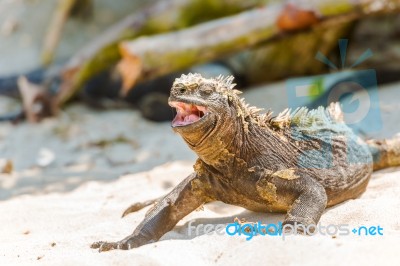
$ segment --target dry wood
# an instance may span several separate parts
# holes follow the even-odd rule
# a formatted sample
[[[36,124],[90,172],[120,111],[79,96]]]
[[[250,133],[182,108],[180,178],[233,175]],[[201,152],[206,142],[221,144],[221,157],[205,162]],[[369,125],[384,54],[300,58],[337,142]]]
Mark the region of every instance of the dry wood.
[[[148,5],[132,14],[113,26],[80,51],[65,65],[60,93],[57,97],[57,104],[61,105],[65,102],[72,98],[85,82],[95,75],[116,64],[120,58],[118,50],[118,45],[120,41],[125,40],[144,35],[155,34],[184,28],[198,23],[233,14],[238,13],[244,10],[270,2],[279,0],[251,0],[247,1],[237,0],[157,0],[154,4]]]
[[[186,68],[192,65],[220,58],[225,56],[276,38],[284,32],[309,28],[319,21],[319,16],[326,20],[334,20],[345,15],[353,20],[368,16],[398,12],[400,8],[400,2],[393,0],[344,0],[340,1],[324,0],[315,3],[311,10],[310,4],[299,3],[293,13],[293,5],[288,6],[283,4],[271,5],[241,13],[230,17],[212,21],[186,29],[174,32],[139,38],[121,43],[120,50],[123,58],[119,64],[119,70],[123,78],[123,90],[125,94],[136,82],[157,77],[175,71]],[[300,28],[293,28],[294,19],[299,19]],[[306,11],[306,16],[298,15],[302,10]]]
[[[78,0],[60,0],[51,20],[49,24],[49,28],[48,28],[43,47],[42,56],[42,60],[43,64],[48,65],[53,62],[54,53],[57,46],[59,42],[62,31],[67,20],[72,10],[76,4]]]
[[[18,84],[20,92],[22,99],[23,109],[25,116],[29,122],[33,123],[41,121],[44,118],[58,114],[57,113],[57,108],[51,98],[44,86],[37,85],[30,82],[22,75],[18,80]]]
[[[123,76],[124,82],[123,86],[124,90],[128,90],[139,80],[148,79],[191,66],[200,63],[225,56],[252,46],[258,43],[278,34],[279,30],[276,26],[275,22],[280,12],[275,6],[271,6],[243,12],[238,15],[201,24],[185,30],[152,36],[138,38],[132,41],[124,42],[120,44],[120,51],[123,58],[118,67],[120,72]]]

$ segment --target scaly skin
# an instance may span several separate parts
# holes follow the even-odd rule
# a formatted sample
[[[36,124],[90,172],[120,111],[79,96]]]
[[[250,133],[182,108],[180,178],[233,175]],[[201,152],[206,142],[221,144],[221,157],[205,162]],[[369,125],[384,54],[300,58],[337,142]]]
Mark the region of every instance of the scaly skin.
[[[174,131],[181,135],[185,142],[199,157],[194,167],[194,172],[162,199],[146,214],[145,218],[132,234],[119,242],[95,242],[92,247],[104,251],[115,249],[129,249],[156,241],[173,228],[179,220],[205,203],[217,200],[259,212],[287,212],[283,225],[297,223],[307,226],[318,223],[325,208],[356,197],[364,192],[373,170],[373,157],[368,145],[360,139],[343,123],[341,110],[338,105],[333,104],[327,109],[320,108],[309,111],[303,107],[294,111],[286,110],[275,117],[269,112],[260,116],[254,107],[250,107],[237,95],[241,93],[233,88],[232,77],[224,78],[206,79],[197,74],[188,74],[176,79],[171,90],[169,101],[170,105],[177,108],[178,114],[172,125]],[[385,162],[385,149],[380,145],[380,151],[377,147],[370,149],[381,152],[379,156],[375,154],[374,158],[380,158],[380,168],[394,165]],[[395,155],[400,158],[400,148]]]

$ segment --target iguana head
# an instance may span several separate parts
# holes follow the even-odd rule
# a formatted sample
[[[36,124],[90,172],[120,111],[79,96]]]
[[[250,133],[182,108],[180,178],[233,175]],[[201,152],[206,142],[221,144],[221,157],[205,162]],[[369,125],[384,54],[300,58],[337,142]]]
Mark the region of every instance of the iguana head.
[[[239,91],[232,89],[236,85],[232,83],[234,77],[221,77],[208,79],[204,78],[199,74],[188,74],[176,79],[172,86],[168,104],[176,109],[177,113],[172,122],[173,129],[180,134],[187,140],[190,138],[193,145],[202,140],[203,137],[208,135],[220,128],[222,124],[229,120],[228,117],[235,116],[231,107],[233,99],[239,99],[236,95]]]

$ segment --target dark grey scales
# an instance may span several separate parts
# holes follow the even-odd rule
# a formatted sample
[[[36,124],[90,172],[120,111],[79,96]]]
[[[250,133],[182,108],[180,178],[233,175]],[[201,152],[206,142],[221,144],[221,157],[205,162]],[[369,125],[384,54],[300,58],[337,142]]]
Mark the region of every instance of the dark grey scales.
[[[260,114],[257,108],[248,106],[239,96],[240,92],[233,88],[232,77],[207,79],[198,74],[188,74],[176,79],[172,87],[168,103],[178,111],[172,123],[173,130],[180,134],[189,147],[199,156],[194,168],[194,172],[152,207],[132,234],[117,242],[95,242],[91,247],[103,251],[135,248],[158,240],[175,226],[177,222],[203,204],[214,201],[219,201],[243,207],[249,210],[259,212],[286,212],[284,224],[298,223],[304,225],[317,224],[325,208],[359,196],[365,191],[373,170],[400,165],[400,138],[388,140],[372,140],[365,142],[356,136],[343,122],[342,113],[338,104],[332,104],[326,109],[321,107],[314,110],[300,108],[294,111],[286,110],[274,117],[271,112]],[[131,207],[125,214],[135,210]]]

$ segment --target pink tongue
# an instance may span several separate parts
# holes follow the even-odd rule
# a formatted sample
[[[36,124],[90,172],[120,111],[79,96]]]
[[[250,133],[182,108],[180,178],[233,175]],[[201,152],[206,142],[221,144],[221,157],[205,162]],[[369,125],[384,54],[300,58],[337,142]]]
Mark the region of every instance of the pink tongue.
[[[186,116],[185,115],[184,122],[188,124],[191,123],[195,122],[199,120],[199,116],[198,116],[195,114],[191,114]]]

